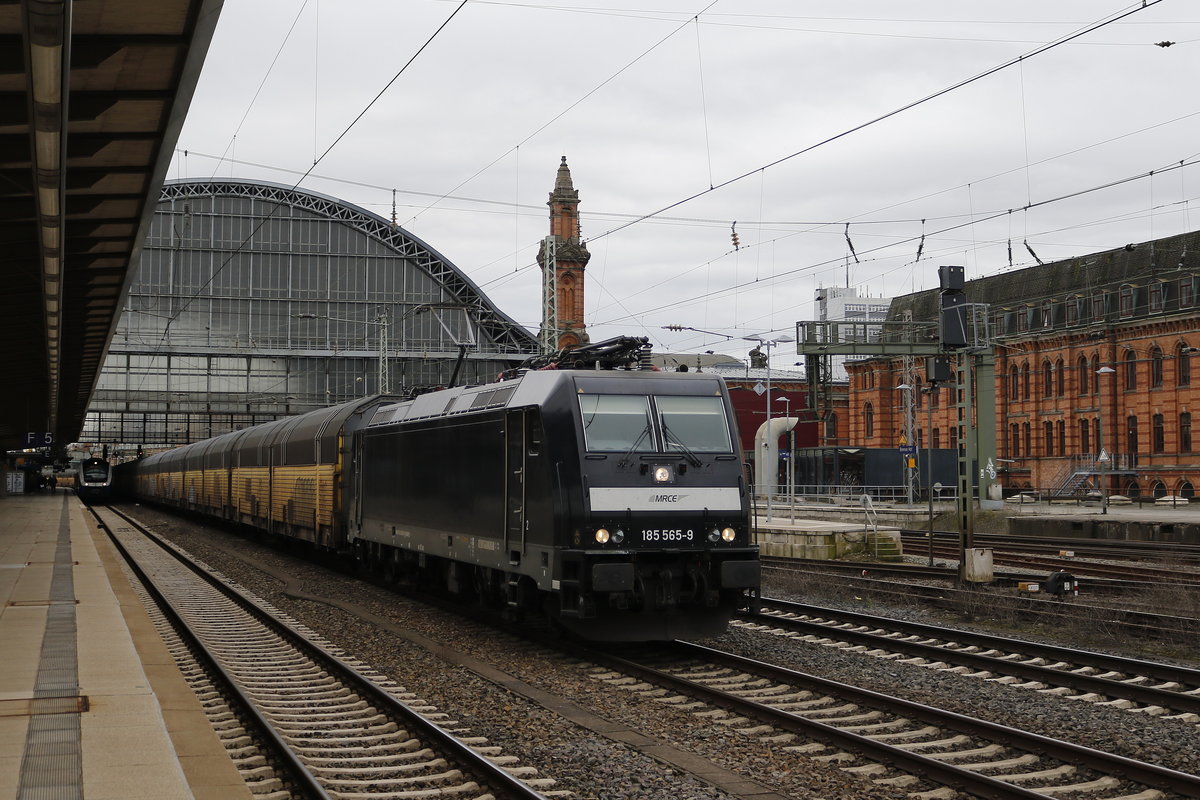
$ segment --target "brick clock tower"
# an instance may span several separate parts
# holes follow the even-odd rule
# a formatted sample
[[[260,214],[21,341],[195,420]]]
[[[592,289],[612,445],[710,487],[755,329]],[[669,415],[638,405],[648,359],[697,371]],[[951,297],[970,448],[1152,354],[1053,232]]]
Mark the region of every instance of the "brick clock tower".
[[[580,239],[579,204],[578,191],[574,188],[569,168],[564,155],[558,169],[553,191],[549,194],[550,220],[550,234],[542,241],[537,258],[543,277],[542,306],[543,310],[539,340],[543,353],[576,347],[591,341],[584,326],[584,272],[591,255]]]

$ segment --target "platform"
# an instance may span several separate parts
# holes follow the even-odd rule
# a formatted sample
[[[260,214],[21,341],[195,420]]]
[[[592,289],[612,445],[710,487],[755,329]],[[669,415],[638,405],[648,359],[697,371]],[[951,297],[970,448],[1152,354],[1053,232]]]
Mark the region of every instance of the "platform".
[[[0,797],[24,798],[159,798],[247,798],[251,797],[122,571],[114,548],[72,492],[0,496],[0,653]]]
[[[844,512],[841,519],[794,517],[778,513],[767,514],[760,512],[754,516],[755,542],[764,556],[811,559],[831,559],[858,554],[879,556],[888,559],[898,559],[901,552],[900,528],[893,525],[879,525],[866,518],[863,509]]]

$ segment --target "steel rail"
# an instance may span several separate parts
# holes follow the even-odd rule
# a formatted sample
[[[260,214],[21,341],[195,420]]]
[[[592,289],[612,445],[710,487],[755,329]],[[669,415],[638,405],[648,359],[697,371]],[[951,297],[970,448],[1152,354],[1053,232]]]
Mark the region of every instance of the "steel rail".
[[[1190,641],[1200,629],[1200,618],[1164,615],[1132,610],[994,594],[983,595],[979,590],[917,584],[897,583],[885,580],[855,576],[846,576],[842,579],[857,590],[898,598],[909,601],[920,598],[936,606],[957,610],[977,603],[982,596],[994,605],[1002,604],[1005,609],[1024,617],[1057,619],[1076,618],[1082,613],[1087,613],[1121,626],[1134,633],[1155,639],[1182,637]],[[823,570],[809,571],[776,566],[770,559],[763,559],[763,569],[822,577]]]
[[[587,651],[581,654],[586,659],[701,699],[739,714],[761,720],[788,732],[802,735],[838,747],[851,750],[867,757],[893,766],[943,785],[952,786],[975,796],[992,800],[1046,800],[1046,795],[907,750],[902,749],[840,728],[683,678],[645,664],[615,655]],[[787,681],[805,683],[810,676],[795,672]],[[703,658],[712,662],[716,657],[704,653]],[[677,642],[681,647],[700,647]],[[762,663],[746,660],[746,665]],[[779,678],[780,672],[771,676]]]
[[[770,614],[742,612],[738,617],[760,624],[782,627],[896,652],[955,663],[978,669],[1061,685],[1082,691],[1200,714],[1200,696],[1192,695],[1049,667],[1023,663],[999,657],[967,652],[938,645],[903,640],[864,631],[852,630],[830,624],[789,618]],[[763,599],[760,604],[788,612],[814,615],[951,642],[968,644],[1034,657],[1044,657],[1075,664],[1176,682],[1192,687],[1200,686],[1200,671],[1186,668],[1019,640],[917,623],[777,600]]]
[[[802,684],[850,701],[878,708],[882,707],[906,717],[920,719],[928,723],[975,736],[982,736],[1018,749],[1037,754],[1048,754],[1065,762],[1078,764],[1109,774],[1115,774],[1139,783],[1190,797],[1200,797],[1200,776],[1186,773],[988,721],[974,718],[813,675],[747,658],[693,643],[675,642],[675,646],[685,654],[793,684]],[[652,668],[628,662],[642,669]]]
[[[1131,565],[1127,563],[1119,564],[1082,560],[1083,556],[1071,557],[1060,557],[1032,554],[1020,547],[993,547],[992,563],[1018,567],[1039,568],[1051,571],[1063,570],[1078,574],[1105,577],[1126,575],[1137,576],[1145,583],[1160,585],[1167,583],[1192,586],[1200,582],[1200,571]],[[949,542],[935,542],[934,548],[935,556],[946,560],[957,561],[961,553],[959,545]],[[907,536],[902,535],[902,543],[913,546],[916,553],[927,547],[928,538],[915,533]],[[1110,553],[1099,557],[1119,560],[1119,555]]]
[[[818,568],[824,571],[870,573],[958,582],[958,567],[935,566],[907,563],[836,561],[825,559],[804,559],[773,556],[760,556],[760,561],[765,568],[800,571],[802,567]],[[1164,585],[1159,583],[1100,578],[1087,578],[1086,587],[1089,592],[1106,594],[1145,590],[1149,588]],[[1014,586],[1023,582],[1041,582],[1044,578],[1026,573],[995,571],[993,585]]]
[[[334,800],[270,722],[259,710],[253,700],[242,689],[207,646],[194,632],[175,603],[171,601],[133,555],[119,539],[109,525],[93,507],[88,507],[100,526],[181,639],[187,646],[192,655],[220,685],[224,694],[231,699],[239,714],[250,719],[257,735],[263,739],[272,756],[285,766],[288,780],[296,784],[305,795],[316,800]],[[140,527],[119,513],[117,514],[129,524]]]
[[[1094,551],[1107,557],[1116,555],[1143,558],[1166,558],[1177,557],[1200,560],[1200,544],[1151,540],[1107,539],[1087,537],[1042,536],[1023,534],[977,533],[973,535],[980,546],[1000,547],[1007,549],[1027,548],[1037,550],[1073,550],[1077,552]],[[956,531],[934,531],[934,540],[958,541],[961,535]],[[900,528],[900,533],[925,537],[929,531],[925,529]]]
[[[336,676],[353,685],[354,691],[360,692],[384,711],[400,718],[421,738],[462,764],[484,783],[507,798],[518,800],[547,800],[546,796],[536,791],[449,733],[433,723],[366,677],[346,661],[316,645],[238,590],[218,580],[171,545],[118,510],[108,509],[127,522],[183,565],[216,589],[274,633]]]

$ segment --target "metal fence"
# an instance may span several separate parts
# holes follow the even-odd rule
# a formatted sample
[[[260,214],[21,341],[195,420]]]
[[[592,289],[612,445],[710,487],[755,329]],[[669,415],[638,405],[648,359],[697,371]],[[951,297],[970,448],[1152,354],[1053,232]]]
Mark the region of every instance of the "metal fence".
[[[1045,503],[1056,505],[1069,505],[1092,506],[1103,504],[1106,498],[1104,493],[1094,488],[1081,489],[1068,495],[1062,495],[1057,487],[1010,489],[1005,491],[1005,503],[1018,505],[1022,504]],[[1141,489],[1137,494],[1125,495],[1109,491],[1107,498],[1109,505],[1153,505],[1161,507],[1186,507],[1190,504],[1200,503],[1200,499],[1194,493],[1185,495],[1156,494]]]
[[[797,485],[793,487],[781,487],[771,495],[772,503],[784,505],[829,504],[862,506],[864,495],[874,503],[909,505],[908,488],[903,485],[864,486],[860,485]],[[957,497],[956,486],[948,486],[935,491],[933,500],[938,501],[954,501]],[[929,499],[922,491],[918,491],[913,497],[913,505],[925,504]],[[759,495],[759,505],[766,504],[765,495]]]

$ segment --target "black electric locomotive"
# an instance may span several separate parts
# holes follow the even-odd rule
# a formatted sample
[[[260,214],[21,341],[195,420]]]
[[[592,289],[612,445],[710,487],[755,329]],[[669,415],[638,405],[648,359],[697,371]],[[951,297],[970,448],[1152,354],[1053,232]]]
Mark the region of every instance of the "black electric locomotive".
[[[112,469],[110,464],[106,459],[93,457],[81,460],[78,472],[76,493],[87,504],[108,502],[112,494]]]
[[[352,554],[362,566],[394,582],[434,588],[523,615],[542,614],[581,637],[608,640],[652,640],[717,633],[759,587],[758,549],[751,544],[749,500],[732,409],[723,380],[708,374],[618,370],[549,369],[528,371],[494,384],[430,392],[399,403],[375,397],[233,433],[121,466],[140,497],[310,542],[320,550]]]
[[[435,572],[448,588],[516,609],[540,607],[561,626],[593,639],[639,640],[710,634],[722,629],[731,614],[759,584],[758,550],[750,542],[748,497],[731,409],[723,380],[712,375],[621,371],[550,370],[529,372],[518,379],[482,387],[433,393],[378,411],[356,440],[354,501],[350,509],[349,538],[362,560],[399,575]]]

